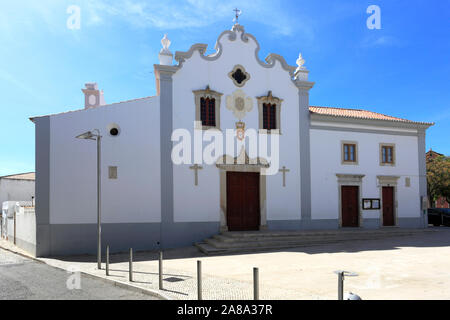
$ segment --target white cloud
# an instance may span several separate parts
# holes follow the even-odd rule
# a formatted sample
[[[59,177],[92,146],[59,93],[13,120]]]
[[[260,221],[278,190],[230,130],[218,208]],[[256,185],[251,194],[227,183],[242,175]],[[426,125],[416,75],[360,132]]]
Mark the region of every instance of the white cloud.
[[[194,0],[174,1],[170,0],[154,1],[130,0],[86,0],[82,7],[86,7],[89,16],[88,20],[90,24],[97,24],[106,23],[108,19],[115,18],[119,18],[136,27],[145,28],[155,28],[164,30],[190,28],[204,28],[220,21],[225,21],[229,20],[231,26],[233,17],[233,13],[232,9],[237,5],[243,12],[242,20],[253,21],[258,22],[264,25],[271,27],[274,33],[284,35],[289,35],[293,34],[296,28],[300,28],[306,22],[302,22],[297,19],[290,19],[286,10],[281,8],[274,7],[273,2],[266,0],[254,0],[248,3],[237,3],[215,0]],[[303,28],[307,32],[311,32],[311,28]]]
[[[309,39],[314,39],[313,21],[306,13],[289,11],[286,7],[276,1],[262,0],[241,1],[235,0],[228,1],[218,0],[65,0],[61,1],[47,0],[21,0],[24,2],[9,2],[2,6],[0,13],[0,37],[15,37],[18,29],[25,33],[37,32],[44,26],[52,33],[66,32],[67,6],[76,5],[81,8],[81,28],[110,24],[115,24],[121,21],[138,28],[152,28],[160,30],[189,29],[204,29],[208,27],[221,24],[229,28],[233,22],[234,14],[232,10],[236,7],[242,10],[241,23],[245,26],[245,22],[255,22],[267,27],[273,35],[293,36]]]

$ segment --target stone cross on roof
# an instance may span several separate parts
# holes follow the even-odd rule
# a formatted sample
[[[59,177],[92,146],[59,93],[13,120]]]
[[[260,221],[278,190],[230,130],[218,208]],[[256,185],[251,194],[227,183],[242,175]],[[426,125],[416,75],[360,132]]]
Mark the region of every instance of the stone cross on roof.
[[[233,19],[236,23],[237,25],[238,23],[238,19],[242,12],[242,11],[236,8],[233,10],[235,13],[235,18]]]

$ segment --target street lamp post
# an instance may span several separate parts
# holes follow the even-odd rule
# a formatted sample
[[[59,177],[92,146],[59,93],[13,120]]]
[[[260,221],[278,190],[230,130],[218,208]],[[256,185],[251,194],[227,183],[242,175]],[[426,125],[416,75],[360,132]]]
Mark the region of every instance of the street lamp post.
[[[91,131],[86,132],[75,137],[79,139],[92,140],[97,140],[97,259],[98,269],[101,270],[101,138],[100,131],[97,129],[92,130],[98,133],[94,133]]]

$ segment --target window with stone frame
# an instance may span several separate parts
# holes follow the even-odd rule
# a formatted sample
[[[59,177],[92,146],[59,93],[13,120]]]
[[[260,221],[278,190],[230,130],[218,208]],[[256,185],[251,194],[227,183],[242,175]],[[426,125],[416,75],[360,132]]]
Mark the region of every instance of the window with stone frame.
[[[391,165],[391,166],[395,165],[395,145],[393,144],[380,144],[380,165]]]
[[[223,94],[210,89],[209,85],[203,90],[194,90],[195,108],[195,128],[205,130],[213,128],[220,129],[220,109],[221,97]]]
[[[282,99],[273,96],[270,90],[266,96],[257,97],[259,113],[259,129],[264,131],[266,133],[280,133],[281,127],[281,119],[280,119]]]
[[[346,165],[358,165],[358,143],[355,141],[341,141],[341,164]]]
[[[343,149],[344,155],[344,161],[351,162],[356,162],[356,145],[354,144],[345,144],[343,145],[344,151]]]

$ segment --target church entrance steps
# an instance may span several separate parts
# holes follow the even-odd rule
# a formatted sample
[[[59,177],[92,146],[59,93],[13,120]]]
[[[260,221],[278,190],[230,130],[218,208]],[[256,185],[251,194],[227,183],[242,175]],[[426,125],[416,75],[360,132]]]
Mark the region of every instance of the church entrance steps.
[[[238,232],[224,232],[207,239],[200,243],[195,244],[199,250],[208,255],[260,251],[283,249],[325,244],[332,244],[345,241],[372,240],[394,237],[409,236],[426,232],[434,232],[434,230],[428,229],[410,229],[388,228],[375,230],[359,229],[323,230],[315,231],[260,231]]]

